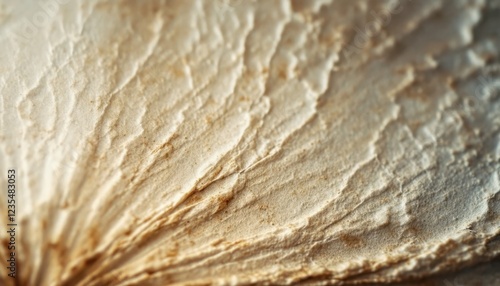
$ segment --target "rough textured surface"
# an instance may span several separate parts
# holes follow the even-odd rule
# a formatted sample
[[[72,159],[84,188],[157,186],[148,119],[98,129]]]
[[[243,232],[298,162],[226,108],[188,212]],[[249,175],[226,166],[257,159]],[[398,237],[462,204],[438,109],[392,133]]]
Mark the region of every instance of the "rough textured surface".
[[[499,93],[500,1],[327,1],[75,1],[49,1],[53,6],[42,6],[41,2],[0,0],[0,183],[5,186],[7,169],[15,168],[18,174],[19,272],[18,285],[164,285],[297,283],[332,284],[403,282],[454,271],[496,258],[500,253],[500,98]],[[0,268],[0,285],[15,285],[4,266]],[[6,225],[6,201],[0,196],[0,223]],[[9,255],[2,243],[1,260]],[[385,17],[373,16],[389,10]],[[462,282],[445,280],[455,286]]]

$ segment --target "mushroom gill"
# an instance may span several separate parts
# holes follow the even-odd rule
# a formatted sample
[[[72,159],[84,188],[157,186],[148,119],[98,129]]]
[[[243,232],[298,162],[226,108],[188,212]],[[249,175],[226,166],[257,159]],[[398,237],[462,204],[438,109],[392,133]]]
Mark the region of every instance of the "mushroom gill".
[[[478,283],[500,283],[494,269],[484,270],[500,256],[500,33],[500,1],[470,0],[299,1],[210,1],[0,0],[0,186],[1,261],[0,285],[266,285],[273,284],[335,285],[403,283],[435,283],[436,279],[448,286],[466,285],[455,277]],[[480,267],[469,274],[460,270],[473,266]]]

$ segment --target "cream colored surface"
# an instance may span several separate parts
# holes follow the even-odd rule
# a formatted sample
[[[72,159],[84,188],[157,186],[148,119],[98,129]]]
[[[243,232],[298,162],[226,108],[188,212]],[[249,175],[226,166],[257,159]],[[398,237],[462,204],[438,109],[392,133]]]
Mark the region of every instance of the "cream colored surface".
[[[18,170],[18,188],[20,285],[158,285],[300,283],[304,284],[406,281],[485,262],[500,255],[500,147],[499,46],[499,1],[401,1],[355,1],[60,1],[44,22],[35,15],[44,9],[34,1],[0,1],[0,11],[0,179],[4,187],[8,168]],[[392,8],[391,18],[367,28],[375,13]],[[0,268],[0,285],[14,285],[4,266]],[[0,223],[5,226],[5,195],[0,196]],[[3,244],[0,256],[8,257]]]

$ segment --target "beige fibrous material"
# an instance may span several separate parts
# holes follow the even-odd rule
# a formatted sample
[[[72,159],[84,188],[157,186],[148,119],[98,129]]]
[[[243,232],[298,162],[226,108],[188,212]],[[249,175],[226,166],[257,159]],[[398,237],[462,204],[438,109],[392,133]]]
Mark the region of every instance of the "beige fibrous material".
[[[90,1],[76,0],[0,1],[0,183],[6,190],[8,169],[16,171],[16,279],[9,277],[8,264],[7,191],[0,197],[1,285],[220,285],[393,283],[430,277],[491,261],[500,256],[500,190],[499,1],[343,1]],[[447,285],[457,286],[453,279]]]

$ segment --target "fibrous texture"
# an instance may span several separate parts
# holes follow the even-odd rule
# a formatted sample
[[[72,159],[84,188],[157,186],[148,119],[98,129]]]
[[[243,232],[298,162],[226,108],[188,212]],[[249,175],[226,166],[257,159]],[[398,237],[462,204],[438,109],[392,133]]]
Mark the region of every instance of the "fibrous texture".
[[[314,284],[336,284],[398,282],[423,278],[489,261],[500,255],[500,98],[499,93],[500,1],[471,0],[395,1],[326,0],[322,1],[87,1],[81,0],[1,1],[0,6],[0,169],[2,190],[7,183],[7,169],[17,170],[17,279],[8,278],[9,269],[0,267],[1,285],[83,285]],[[7,225],[7,195],[0,196],[0,223]],[[8,233],[2,230],[1,259],[8,258]]]

